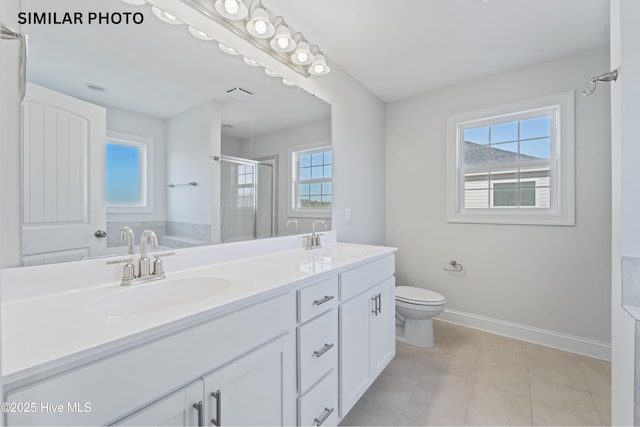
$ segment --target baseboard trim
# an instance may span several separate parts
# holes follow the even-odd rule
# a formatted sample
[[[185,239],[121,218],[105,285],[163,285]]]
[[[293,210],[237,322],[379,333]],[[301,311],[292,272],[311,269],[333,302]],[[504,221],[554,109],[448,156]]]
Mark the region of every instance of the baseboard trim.
[[[449,309],[448,308],[435,319],[507,337],[542,345],[607,361],[611,361],[611,344],[562,333],[533,327]]]

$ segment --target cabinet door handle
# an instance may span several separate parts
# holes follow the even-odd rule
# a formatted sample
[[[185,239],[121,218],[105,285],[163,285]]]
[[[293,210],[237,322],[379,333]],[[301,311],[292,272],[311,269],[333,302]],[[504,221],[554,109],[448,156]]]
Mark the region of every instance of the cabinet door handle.
[[[372,314],[376,315],[377,317],[378,313],[378,307],[377,296],[375,296],[370,299],[373,301],[373,305]]]
[[[377,296],[378,308],[377,306],[378,313],[381,313],[382,309],[381,302],[381,294],[380,292]]]
[[[201,400],[200,402],[193,404],[193,408],[196,409],[197,413],[198,425],[199,427],[204,426],[204,418],[203,407],[203,403]]]
[[[211,423],[216,426],[221,426],[221,390],[217,390],[216,392],[212,392],[211,395],[216,401],[216,418],[211,419]]]
[[[324,421],[334,412],[334,408],[325,408],[324,412],[323,413],[320,418],[314,418],[314,426],[321,426]]]
[[[334,347],[334,344],[326,344],[320,349],[313,352],[314,356],[319,358],[329,350]]]
[[[313,303],[315,305],[321,305],[335,298],[333,295],[328,295],[330,296],[324,296],[324,298],[318,300],[314,300]]]

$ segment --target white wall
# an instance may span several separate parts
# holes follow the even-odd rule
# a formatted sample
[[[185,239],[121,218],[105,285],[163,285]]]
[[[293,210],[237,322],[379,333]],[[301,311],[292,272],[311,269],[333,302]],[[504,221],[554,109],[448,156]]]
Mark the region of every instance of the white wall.
[[[273,132],[242,141],[243,151],[243,156],[250,159],[256,159],[267,156],[277,155],[279,163],[278,202],[278,225],[279,235],[293,234],[293,230],[287,229],[286,224],[288,218],[290,174],[289,167],[289,149],[294,146],[305,145],[309,148],[331,145],[331,120],[323,120],[296,127]],[[299,218],[300,225],[299,233],[311,232],[311,220],[307,221]]]
[[[620,70],[618,81],[611,86],[612,144],[612,280],[611,299],[612,309],[612,425],[634,425],[634,360],[635,322],[621,307],[622,296],[621,261],[622,256],[640,257],[640,195],[637,185],[640,175],[639,161],[640,155],[637,126],[640,109],[640,30],[637,23],[640,18],[640,3],[636,0],[612,0],[611,5],[611,68]]]
[[[107,131],[115,131],[148,138],[154,140],[154,174],[153,178],[154,186],[153,195],[154,209],[153,213],[135,214],[107,214],[108,221],[162,221],[166,219],[166,180],[165,171],[166,167],[165,148],[165,120],[117,108],[106,106]]]
[[[245,140],[229,136],[223,135],[221,137],[221,150],[222,154],[230,156],[239,157],[245,156],[243,151],[244,147],[243,141]]]
[[[200,105],[166,120],[167,166],[167,184],[181,184],[196,181],[197,187],[183,186],[172,188],[167,188],[167,220],[172,221],[199,224],[212,224],[212,215],[219,210],[219,169],[211,158],[212,154],[220,155],[220,105],[213,101],[208,101]],[[214,207],[213,192],[217,195],[218,205]]]
[[[448,309],[606,343],[610,342],[610,261],[611,222],[609,93],[606,86],[589,97],[580,97],[579,92],[592,76],[609,69],[608,49],[601,48],[549,62],[438,90],[389,104],[386,109],[386,244],[400,247],[397,257],[398,282],[432,289],[446,296]],[[448,115],[559,92],[576,89],[576,227],[462,224],[446,223],[446,119]],[[451,259],[455,259],[466,268],[462,274],[446,273],[443,269]]]

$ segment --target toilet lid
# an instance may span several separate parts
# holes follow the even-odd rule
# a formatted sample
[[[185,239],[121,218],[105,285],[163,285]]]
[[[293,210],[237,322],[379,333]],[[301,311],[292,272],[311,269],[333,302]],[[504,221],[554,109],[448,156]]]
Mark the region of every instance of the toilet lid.
[[[410,286],[398,286],[395,288],[396,294],[396,300],[397,300],[414,304],[427,305],[437,305],[445,303],[445,298],[440,294],[436,292],[422,288]]]

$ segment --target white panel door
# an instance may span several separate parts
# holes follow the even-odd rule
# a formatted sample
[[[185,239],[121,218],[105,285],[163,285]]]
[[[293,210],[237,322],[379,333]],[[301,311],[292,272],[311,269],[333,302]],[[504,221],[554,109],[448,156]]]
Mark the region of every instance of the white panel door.
[[[37,85],[29,84],[23,107],[23,219],[22,242],[24,264],[73,260],[104,253],[107,239],[94,236],[97,230],[106,230],[104,144],[106,133],[106,109]]]

